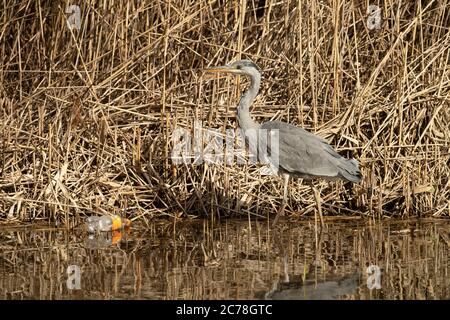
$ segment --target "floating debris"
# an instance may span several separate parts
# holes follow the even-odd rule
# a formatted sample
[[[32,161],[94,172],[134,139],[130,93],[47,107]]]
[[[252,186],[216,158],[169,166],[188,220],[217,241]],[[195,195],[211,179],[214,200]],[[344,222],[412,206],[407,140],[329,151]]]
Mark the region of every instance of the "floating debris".
[[[104,232],[108,232],[122,229],[122,228],[130,226],[131,222],[129,219],[123,218],[117,215],[111,216],[103,215],[105,216],[93,216],[86,218],[86,223],[87,231],[90,233]]]

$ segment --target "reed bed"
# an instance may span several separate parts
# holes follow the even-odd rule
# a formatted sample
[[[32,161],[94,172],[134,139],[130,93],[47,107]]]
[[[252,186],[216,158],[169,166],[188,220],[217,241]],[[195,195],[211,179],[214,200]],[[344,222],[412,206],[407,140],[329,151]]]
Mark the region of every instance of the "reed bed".
[[[325,216],[360,215],[371,217],[450,216],[450,27],[450,4],[448,0],[422,1],[271,1],[178,0],[168,1],[17,1],[3,0],[0,6],[0,221],[21,222],[39,220],[70,223],[87,214],[121,214],[143,220],[197,216],[208,216],[212,219],[233,216],[266,217],[273,214],[281,202],[282,182],[279,178],[262,175],[259,165],[174,164],[170,157],[175,144],[174,133],[177,128],[193,130],[193,123],[201,122],[203,128],[216,128],[223,137],[227,129],[236,127],[235,108],[246,80],[227,77],[207,78],[201,69],[241,58],[251,59],[263,69],[262,90],[251,111],[258,121],[277,119],[301,126],[324,137],[342,154],[360,160],[364,181],[355,186],[317,181],[324,203]],[[291,182],[287,211],[294,216],[308,216],[314,213],[314,199],[308,187],[295,180]],[[64,12],[68,5],[80,5],[80,29],[67,27],[67,19],[74,14]],[[368,5],[378,5],[381,19],[378,28],[368,29]]]

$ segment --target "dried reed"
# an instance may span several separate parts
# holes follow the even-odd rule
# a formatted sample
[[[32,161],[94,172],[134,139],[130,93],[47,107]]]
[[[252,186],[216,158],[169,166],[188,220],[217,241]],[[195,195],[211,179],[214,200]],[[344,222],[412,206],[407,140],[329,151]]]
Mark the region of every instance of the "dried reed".
[[[450,113],[449,109],[450,77],[450,4],[447,0],[398,2],[394,1],[271,1],[180,0],[166,1],[83,1],[78,3],[81,10],[81,29],[68,28],[65,9],[69,1],[4,0],[0,4],[0,216],[3,221],[51,220],[68,222],[87,213],[117,213],[138,218],[146,222],[153,217],[208,216],[212,218],[243,215],[263,217],[274,213],[281,200],[281,180],[261,175],[258,166],[232,166],[203,164],[174,165],[170,159],[174,130],[179,127],[191,129],[194,121],[202,121],[203,128],[218,128],[224,136],[226,129],[235,127],[235,106],[242,88],[238,80],[227,77],[208,82],[201,71],[203,67],[222,64],[238,58],[250,58],[264,70],[262,92],[252,110],[257,120],[280,119],[303,127],[324,137],[344,155],[356,157],[362,164],[364,182],[352,188],[344,184],[319,182],[326,215],[361,215],[373,217],[450,216]],[[300,181],[292,181],[288,209],[294,216],[314,213],[313,196]],[[379,28],[368,29],[368,4],[379,5],[381,16]]]

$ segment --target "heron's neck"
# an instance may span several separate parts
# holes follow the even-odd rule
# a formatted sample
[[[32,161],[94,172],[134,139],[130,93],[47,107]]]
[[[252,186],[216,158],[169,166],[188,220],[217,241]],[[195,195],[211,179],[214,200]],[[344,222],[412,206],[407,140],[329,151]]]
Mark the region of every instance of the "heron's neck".
[[[259,74],[249,76],[251,81],[250,86],[246,89],[241,98],[237,110],[237,119],[240,127],[245,130],[251,129],[255,129],[259,127],[259,124],[252,119],[250,115],[249,108],[253,102],[258,93],[260,86],[260,82],[261,78]]]

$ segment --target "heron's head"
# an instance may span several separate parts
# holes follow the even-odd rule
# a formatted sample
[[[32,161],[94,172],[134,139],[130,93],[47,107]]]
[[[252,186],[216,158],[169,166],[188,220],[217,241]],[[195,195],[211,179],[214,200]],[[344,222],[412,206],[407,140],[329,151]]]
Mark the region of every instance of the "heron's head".
[[[244,75],[252,77],[259,77],[261,73],[260,68],[255,64],[249,60],[239,60],[227,65],[209,68],[204,71],[214,73],[230,73],[238,75]]]

